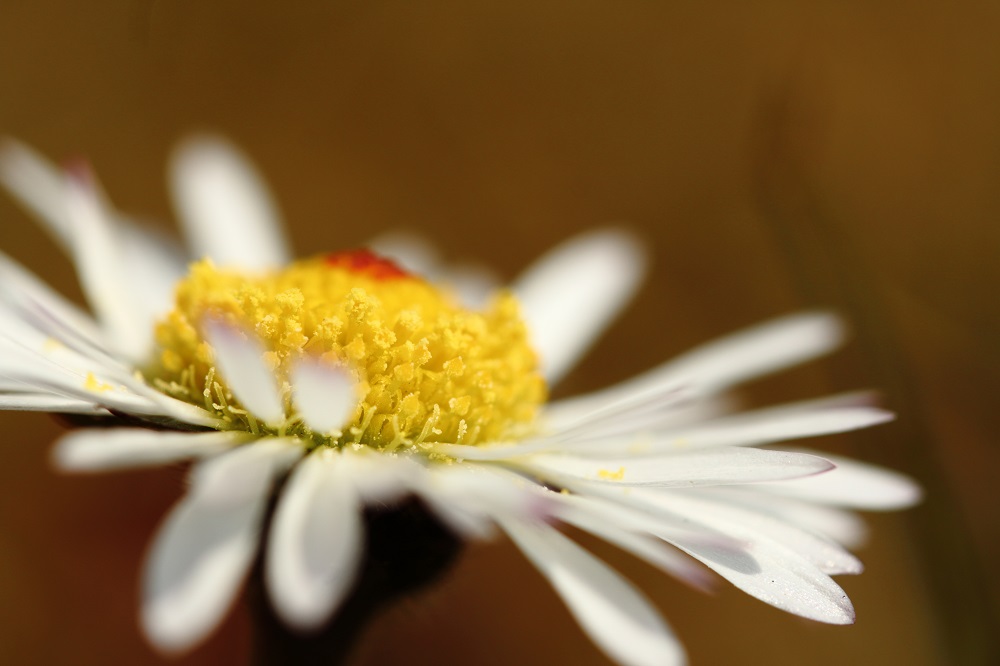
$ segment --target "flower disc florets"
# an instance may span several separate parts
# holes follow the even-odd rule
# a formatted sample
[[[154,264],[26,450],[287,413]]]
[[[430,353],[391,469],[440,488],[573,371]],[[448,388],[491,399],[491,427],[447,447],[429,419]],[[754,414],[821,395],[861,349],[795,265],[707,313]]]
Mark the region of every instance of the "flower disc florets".
[[[157,358],[146,374],[163,391],[213,411],[236,429],[267,430],[235,400],[213,363],[213,352],[202,331],[206,320],[217,320],[257,336],[266,348],[265,360],[283,388],[289,420],[280,426],[281,432],[305,435],[314,443],[337,446],[355,442],[383,449],[417,446],[425,442],[478,443],[516,438],[528,429],[547,393],[514,296],[500,291],[482,312],[465,309],[448,293],[364,250],[299,261],[274,274],[253,276],[214,266],[208,259],[194,264],[176,291],[176,307],[156,326]],[[307,356],[345,368],[357,381],[360,400],[353,416],[339,433],[313,433],[291,411],[289,376],[293,365]]]

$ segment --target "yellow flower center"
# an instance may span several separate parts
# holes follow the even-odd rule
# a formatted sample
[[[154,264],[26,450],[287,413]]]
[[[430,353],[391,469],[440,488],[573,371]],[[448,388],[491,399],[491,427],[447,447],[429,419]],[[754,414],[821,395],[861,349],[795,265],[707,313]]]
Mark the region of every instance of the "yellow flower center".
[[[310,443],[337,446],[358,443],[380,448],[418,447],[425,443],[442,442],[470,444],[520,438],[527,432],[547,392],[515,298],[508,292],[498,292],[484,311],[472,311],[459,306],[451,295],[365,250],[300,261],[279,272],[256,277],[214,266],[208,259],[195,263],[177,288],[175,308],[156,326],[157,358],[146,374],[161,391],[214,411],[229,427],[259,432],[268,430],[239,404],[213,365],[213,354],[201,331],[207,318],[223,321],[256,334],[267,349],[263,358],[275,374],[286,401],[287,422],[280,427],[281,433],[303,435]],[[307,355],[347,368],[358,382],[361,399],[352,420],[332,436],[312,432],[294,413],[288,380],[292,365]]]

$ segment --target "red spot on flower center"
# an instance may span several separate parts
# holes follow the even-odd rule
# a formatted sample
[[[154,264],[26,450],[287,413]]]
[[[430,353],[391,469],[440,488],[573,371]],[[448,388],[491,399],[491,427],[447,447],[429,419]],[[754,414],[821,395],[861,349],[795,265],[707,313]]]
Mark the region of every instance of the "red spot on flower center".
[[[380,256],[365,248],[329,253],[324,259],[327,266],[341,269],[377,280],[390,280],[411,277],[411,275],[390,259]]]

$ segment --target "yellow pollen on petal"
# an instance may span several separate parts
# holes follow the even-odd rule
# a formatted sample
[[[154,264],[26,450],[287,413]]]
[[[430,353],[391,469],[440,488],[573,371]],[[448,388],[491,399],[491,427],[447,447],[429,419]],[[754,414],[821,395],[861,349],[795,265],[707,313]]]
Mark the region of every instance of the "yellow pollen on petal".
[[[233,428],[264,428],[241,406],[214,367],[212,351],[203,336],[203,322],[217,319],[256,335],[266,348],[263,361],[275,374],[286,400],[286,413],[291,415],[280,432],[306,436],[316,443],[334,445],[358,444],[393,449],[437,442],[472,444],[515,439],[526,435],[548,393],[515,298],[508,292],[498,292],[487,307],[478,311],[465,309],[448,293],[368,252],[357,252],[307,259],[267,275],[252,275],[216,267],[208,259],[195,263],[176,289],[175,308],[156,326],[157,358],[144,373],[161,391],[214,411]],[[295,416],[288,376],[295,363],[306,356],[347,368],[359,385],[360,404],[338,440],[313,433]]]
[[[624,479],[625,473],[625,467],[621,466],[618,470],[614,471],[602,469],[598,471],[598,477],[604,480],[620,481]]]
[[[97,379],[93,372],[88,372],[85,379],[84,386],[85,390],[95,393],[102,393],[113,390],[113,386]]]

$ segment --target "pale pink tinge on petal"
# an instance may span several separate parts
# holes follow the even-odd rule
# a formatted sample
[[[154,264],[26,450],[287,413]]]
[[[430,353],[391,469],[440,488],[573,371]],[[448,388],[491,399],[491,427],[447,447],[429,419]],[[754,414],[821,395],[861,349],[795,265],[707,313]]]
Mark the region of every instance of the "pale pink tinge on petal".
[[[204,337],[213,349],[216,364],[222,377],[233,394],[252,415],[268,424],[277,424],[285,419],[283,402],[275,375],[264,361],[264,347],[254,335],[213,318],[206,318],[203,323]]]

